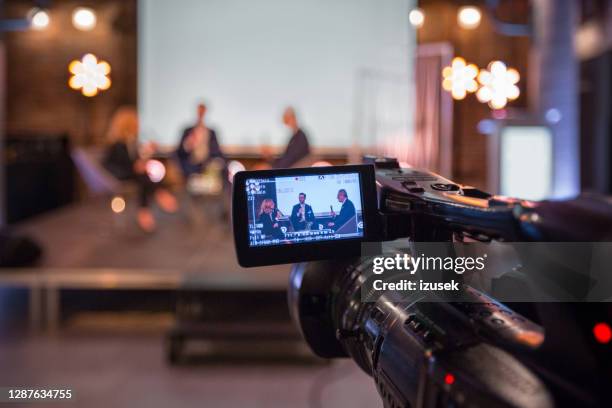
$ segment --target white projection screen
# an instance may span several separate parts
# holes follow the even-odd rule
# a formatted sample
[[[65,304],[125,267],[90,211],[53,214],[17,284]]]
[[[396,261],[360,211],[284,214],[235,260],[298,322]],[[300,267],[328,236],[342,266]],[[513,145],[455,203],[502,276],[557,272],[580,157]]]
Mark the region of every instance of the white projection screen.
[[[346,147],[354,144],[371,145],[386,137],[410,138],[412,122],[412,63],[415,45],[414,31],[408,22],[408,14],[413,5],[412,0],[179,0],[139,0],[139,111],[141,115],[141,138],[169,146],[177,144],[181,129],[195,121],[195,103],[203,99],[209,107],[208,122],[217,132],[225,147],[251,147],[263,144],[282,146],[288,139],[288,131],[281,125],[281,112],[286,105],[294,106],[312,144],[317,147]]]

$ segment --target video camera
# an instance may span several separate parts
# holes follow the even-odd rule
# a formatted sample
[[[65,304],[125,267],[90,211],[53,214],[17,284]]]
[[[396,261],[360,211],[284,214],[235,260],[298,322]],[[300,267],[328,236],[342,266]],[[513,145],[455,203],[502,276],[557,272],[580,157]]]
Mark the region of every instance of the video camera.
[[[373,264],[383,242],[400,242],[392,251],[396,254],[426,255],[444,253],[450,259],[457,255],[455,243],[521,242],[544,243],[606,242],[612,237],[612,205],[607,201],[593,196],[565,202],[532,202],[495,196],[474,188],[461,185],[428,171],[400,167],[395,159],[366,157],[363,165],[356,165],[239,172],[234,179],[233,204],[233,228],[238,261],[243,267],[293,262],[288,293],[290,310],[307,343],[317,355],[325,358],[352,357],[362,369],[372,376],[385,407],[446,407],[454,406],[497,407],[610,406],[609,387],[612,380],[610,338],[606,335],[612,316],[608,303],[566,303],[567,298],[534,299],[530,302],[512,304],[513,309],[468,282],[468,276],[443,270],[437,277],[438,281],[457,280],[461,290],[435,292],[424,290],[397,292],[371,290]],[[546,260],[524,273],[518,264],[510,280],[488,279],[485,289],[514,287],[520,293],[533,282],[523,278],[543,275],[568,280],[572,289],[582,288],[585,281],[555,264],[568,246],[545,246]],[[586,279],[586,288],[592,288],[593,280]],[[445,244],[432,250],[431,243]]]

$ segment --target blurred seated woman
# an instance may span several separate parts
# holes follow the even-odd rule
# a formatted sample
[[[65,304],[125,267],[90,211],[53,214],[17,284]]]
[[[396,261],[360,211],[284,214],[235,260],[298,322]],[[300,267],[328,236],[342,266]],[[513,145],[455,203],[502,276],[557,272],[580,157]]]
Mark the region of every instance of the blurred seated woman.
[[[140,207],[137,214],[137,222],[141,229],[147,232],[152,232],[156,226],[156,221],[150,208],[152,196],[163,211],[172,213],[177,211],[178,205],[175,197],[165,188],[151,180],[146,171],[146,160],[155,152],[155,145],[150,143],[139,146],[138,141],[138,118],[136,110],[132,107],[126,106],[118,109],[112,117],[107,136],[108,146],[106,150],[103,162],[104,167],[119,180],[129,180],[135,182],[138,187],[138,198]]]
[[[276,209],[274,201],[270,198],[266,198],[261,203],[258,215],[258,223],[263,224],[262,233],[268,238],[283,239],[284,235],[281,229],[278,221],[278,217],[283,215],[280,210]]]

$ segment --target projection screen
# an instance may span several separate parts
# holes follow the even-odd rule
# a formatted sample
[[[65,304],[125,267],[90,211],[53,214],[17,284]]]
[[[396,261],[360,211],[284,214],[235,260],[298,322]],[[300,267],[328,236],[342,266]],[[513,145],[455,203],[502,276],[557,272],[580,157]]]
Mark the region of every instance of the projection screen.
[[[195,103],[203,99],[209,107],[208,122],[217,132],[224,146],[284,145],[289,136],[281,121],[282,109],[288,105],[294,106],[313,146],[344,147],[357,143],[368,145],[389,135],[410,137],[412,114],[412,60],[414,53],[414,32],[407,19],[413,2],[405,0],[261,0],[257,1],[241,0],[139,0],[139,111],[141,115],[141,137],[169,146],[177,144],[181,129],[195,121]]]

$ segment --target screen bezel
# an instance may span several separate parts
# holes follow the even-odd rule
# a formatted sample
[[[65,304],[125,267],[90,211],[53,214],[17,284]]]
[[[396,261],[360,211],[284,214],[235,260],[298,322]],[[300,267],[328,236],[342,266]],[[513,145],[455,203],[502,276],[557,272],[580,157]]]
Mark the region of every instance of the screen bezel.
[[[374,165],[343,165],[338,166],[249,171],[239,172],[234,176],[232,202],[232,219],[235,245],[238,263],[244,267],[292,263],[308,261],[334,259],[361,256],[361,242],[375,241],[378,236],[379,225],[375,175]],[[252,178],[267,178],[312,175],[340,174],[343,173],[358,173],[362,198],[362,219],[364,223],[364,233],[362,237],[306,243],[288,244],[276,246],[259,246],[251,247],[249,243],[248,228],[247,197],[245,185],[246,180]]]

